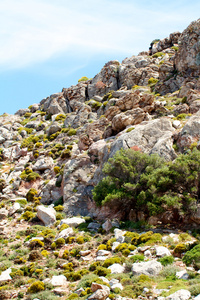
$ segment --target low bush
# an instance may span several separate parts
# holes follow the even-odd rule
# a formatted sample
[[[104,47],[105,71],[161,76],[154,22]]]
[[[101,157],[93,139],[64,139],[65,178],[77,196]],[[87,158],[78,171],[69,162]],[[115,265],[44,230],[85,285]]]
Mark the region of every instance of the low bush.
[[[163,266],[166,266],[171,264],[175,261],[174,260],[173,256],[165,256],[161,258],[158,260]]]
[[[197,269],[199,269],[200,267],[200,244],[199,244],[195,246],[190,250],[186,252],[183,258],[183,262],[187,265],[193,264],[192,265]]]
[[[44,290],[45,288],[44,283],[41,281],[37,281],[33,283],[32,284],[28,289],[28,293],[36,293]]]

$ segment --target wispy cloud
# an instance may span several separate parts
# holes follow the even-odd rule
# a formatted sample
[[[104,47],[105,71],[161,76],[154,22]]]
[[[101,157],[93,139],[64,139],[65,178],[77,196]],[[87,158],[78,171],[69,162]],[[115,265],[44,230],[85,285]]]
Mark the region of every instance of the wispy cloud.
[[[144,42],[148,45],[154,34],[160,35],[164,28],[169,35],[170,23],[177,24],[188,22],[183,17],[182,12],[180,7],[179,11],[172,11],[169,15],[169,9],[167,8],[170,4],[175,7],[172,0],[160,6],[156,2],[154,7],[149,6],[149,1],[141,1],[141,3],[136,5],[138,1],[88,0],[78,0],[73,2],[61,0],[54,1],[50,0],[1,0],[0,5],[0,38],[1,42],[0,53],[0,63],[1,69],[6,69],[19,68],[46,60],[59,53],[69,52],[81,56],[88,57],[94,53],[111,52],[119,52],[129,55],[140,51]],[[192,14],[188,10],[188,19]],[[200,6],[197,1],[196,8]]]

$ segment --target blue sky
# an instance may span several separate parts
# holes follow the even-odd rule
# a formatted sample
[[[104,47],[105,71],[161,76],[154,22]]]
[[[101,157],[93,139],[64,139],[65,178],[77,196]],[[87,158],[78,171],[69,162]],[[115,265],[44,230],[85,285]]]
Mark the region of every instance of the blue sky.
[[[107,61],[116,59],[121,62],[125,57],[136,55],[141,51],[147,50],[151,41],[156,38],[165,38],[173,31],[182,31],[194,20],[199,19],[200,1],[183,1],[169,1],[100,0],[78,0],[74,1],[64,0],[0,0],[0,7],[0,115],[5,112],[13,114],[20,108],[25,108],[34,103],[38,103],[44,98],[54,93],[59,92],[65,87],[77,84],[79,78],[86,76],[90,78],[95,76]]]

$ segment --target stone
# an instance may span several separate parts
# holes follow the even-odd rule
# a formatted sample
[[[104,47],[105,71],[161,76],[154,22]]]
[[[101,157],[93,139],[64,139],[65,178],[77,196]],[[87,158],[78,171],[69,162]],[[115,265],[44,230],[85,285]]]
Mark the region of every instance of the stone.
[[[0,220],[6,219],[8,216],[8,212],[5,208],[1,208],[0,211]]]
[[[48,128],[47,128],[46,132],[48,136],[49,136],[59,131],[61,131],[62,128],[61,127],[59,123],[55,122]]]
[[[70,226],[69,228],[67,228],[61,231],[55,239],[56,240],[59,238],[64,238],[65,239],[71,235],[72,235],[74,231],[73,230]]]
[[[110,254],[110,251],[104,250],[98,250],[97,255],[98,256],[106,256]]]
[[[116,263],[112,265],[107,268],[111,270],[111,274],[115,274],[122,273],[125,271],[125,267],[120,265],[121,264]]]
[[[54,163],[52,157],[42,157],[40,158],[39,158],[33,166],[33,170],[36,171],[45,171],[47,169],[51,169],[53,167]]]
[[[93,294],[86,299],[91,300],[93,299],[96,300],[104,300],[109,296],[110,292],[110,288],[107,286],[98,284],[93,282],[91,286],[91,291],[92,289]]]
[[[122,133],[112,144],[110,152],[109,157],[113,157],[116,152],[122,148],[126,149],[131,147],[136,146],[140,148],[142,152],[150,154],[151,153],[156,153],[169,159],[169,158],[174,159],[175,153],[172,147],[173,143],[172,136],[173,131],[174,133],[174,128],[173,128],[170,120],[166,118],[156,119],[148,122],[144,122],[140,124],[133,126],[136,128],[130,132],[126,133]],[[167,142],[167,145],[164,144]]]
[[[100,224],[99,224],[95,222],[90,222],[92,223],[89,223],[87,228],[90,230],[96,231],[100,228]]]
[[[187,72],[193,72],[193,76],[198,76],[200,71],[200,57],[199,53],[200,49],[199,43],[198,43],[200,35],[200,19],[198,19],[198,20],[191,23],[182,33],[179,39],[179,47],[175,60],[175,65],[177,70],[183,74],[187,74]]]
[[[176,127],[176,129],[181,127],[181,122],[178,120],[174,120],[172,124],[175,129]]]
[[[156,254],[157,257],[171,256],[171,253],[170,252],[166,247],[162,246],[155,246]]]
[[[113,278],[113,279],[110,280],[109,283],[110,286],[112,291],[116,290],[114,289],[116,288],[120,288],[118,289],[123,290],[123,287],[121,283],[119,283],[119,280]]]
[[[102,224],[102,228],[107,232],[109,232],[112,227],[112,222],[110,220],[106,220],[106,222]]]
[[[165,298],[168,300],[186,300],[190,298],[191,297],[191,293],[187,290],[183,289],[181,289],[179,290],[173,294],[172,294]]]
[[[200,300],[200,294],[195,297],[194,296],[194,300]]]
[[[60,225],[65,224],[69,225],[71,227],[77,227],[81,224],[86,222],[83,218],[77,217],[71,217],[73,218],[69,218],[61,220]]]
[[[16,202],[12,205],[14,206],[10,208],[8,212],[8,215],[11,216],[15,213],[20,209],[20,204],[17,202]]]
[[[48,226],[54,224],[56,221],[56,212],[53,207],[46,207],[42,205],[38,205],[40,206],[37,206],[37,217],[43,222],[45,226]]]
[[[189,275],[186,270],[182,270],[178,272],[176,272],[176,277],[179,279],[187,280],[189,277]]]
[[[180,133],[179,137],[177,141],[177,145],[181,148],[179,149],[189,148],[192,143],[197,142],[200,138],[200,109],[196,114],[192,115],[185,125],[182,129]]]
[[[150,276],[157,276],[160,272],[162,270],[162,266],[161,263],[154,260],[151,260],[151,261],[136,263],[135,262],[132,266],[132,270],[133,274],[134,275],[138,276],[142,274]]]
[[[114,242],[112,246],[112,251],[116,251],[115,250],[120,244],[120,242]]]
[[[67,282],[66,277],[63,275],[59,275],[57,276],[53,276],[51,280],[51,284],[54,286],[62,286],[66,284]]]
[[[12,279],[10,275],[11,271],[12,272],[11,268],[9,268],[6,270],[1,272],[0,279],[0,283],[2,283],[6,281],[11,281]]]
[[[146,250],[144,253],[144,256],[150,259],[151,257],[152,259],[152,255],[150,251],[150,250]]]
[[[90,254],[92,252],[89,250],[82,250],[79,252],[81,256],[86,256]]]

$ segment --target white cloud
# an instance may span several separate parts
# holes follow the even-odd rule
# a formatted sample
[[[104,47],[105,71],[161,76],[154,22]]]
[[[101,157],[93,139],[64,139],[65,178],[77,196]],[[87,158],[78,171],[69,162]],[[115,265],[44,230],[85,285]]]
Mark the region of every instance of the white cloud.
[[[158,8],[140,4],[135,4],[139,1],[135,1],[81,0],[77,0],[73,2],[65,0],[59,0],[55,1],[49,0],[1,0],[0,5],[0,38],[1,42],[0,53],[0,63],[1,69],[5,69],[18,68],[47,60],[51,57],[60,53],[67,52],[74,52],[75,55],[80,55],[88,57],[94,53],[118,52],[130,55],[144,49],[140,48],[145,42],[147,46],[155,34],[159,35],[164,31],[169,35],[170,29],[173,25],[187,22],[184,18],[181,11],[181,6],[179,12],[173,11],[169,13],[169,9],[163,10],[166,4]],[[189,17],[192,15],[188,12]],[[165,24],[169,24],[168,28]]]

